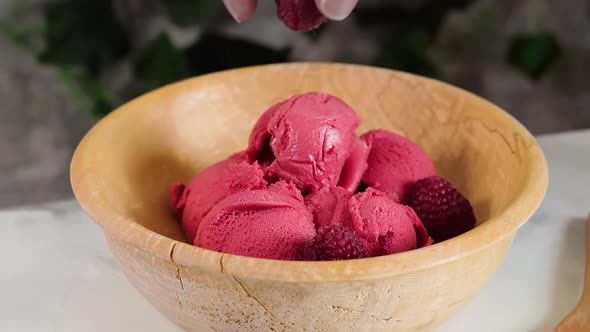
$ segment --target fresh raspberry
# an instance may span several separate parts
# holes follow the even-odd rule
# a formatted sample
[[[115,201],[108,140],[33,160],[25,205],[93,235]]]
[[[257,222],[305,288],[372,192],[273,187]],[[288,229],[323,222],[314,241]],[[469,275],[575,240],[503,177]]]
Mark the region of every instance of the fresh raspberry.
[[[275,0],[277,8],[277,14],[287,27],[295,31],[308,31],[317,27],[326,20],[326,17],[321,14],[316,5],[314,0]]]
[[[431,237],[437,242],[443,241],[459,235],[470,230],[475,226],[476,220],[471,204],[462,194],[447,181],[441,177],[437,176],[432,176],[417,181],[413,186],[410,193],[409,204],[414,210],[426,228]]]
[[[302,248],[300,248],[298,255],[299,255],[299,259],[303,261],[317,261],[321,260],[319,252],[320,252],[317,241],[315,241],[315,238],[305,244]]]
[[[317,235],[300,250],[300,260],[341,260],[361,258],[366,257],[363,245],[359,236],[352,230],[339,224],[324,226],[319,229]]]

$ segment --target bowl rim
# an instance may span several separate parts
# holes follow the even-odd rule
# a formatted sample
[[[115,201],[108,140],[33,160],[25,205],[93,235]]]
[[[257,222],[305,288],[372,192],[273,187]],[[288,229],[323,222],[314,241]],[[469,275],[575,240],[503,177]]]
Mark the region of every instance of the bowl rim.
[[[303,282],[366,280],[382,278],[430,269],[474,254],[506,239],[512,240],[516,232],[532,215],[543,200],[548,185],[548,173],[545,158],[541,149],[532,135],[524,126],[509,114],[490,102],[467,91],[440,81],[404,72],[362,65],[317,62],[319,63],[288,63],[254,66],[222,71],[191,78],[156,89],[132,100],[118,108],[96,124],[83,138],[74,153],[70,167],[71,184],[76,198],[83,209],[105,232],[106,236],[172,263],[179,269],[197,269],[253,279]],[[117,121],[124,108],[132,108],[133,103],[150,95],[180,88],[185,85],[212,78],[225,78],[237,73],[270,70],[274,71],[301,66],[310,71],[319,66],[336,71],[345,69],[385,71],[393,75],[403,75],[437,84],[475,98],[487,105],[489,110],[510,123],[515,134],[530,142],[521,152],[523,160],[528,160],[528,173],[513,201],[499,214],[487,220],[472,230],[452,239],[431,246],[391,255],[352,260],[315,262],[275,260],[249,257],[217,252],[201,248],[163,236],[136,223],[128,216],[116,209],[96,188],[96,183],[84,174],[90,166],[88,160],[90,154],[87,147],[112,122]]]

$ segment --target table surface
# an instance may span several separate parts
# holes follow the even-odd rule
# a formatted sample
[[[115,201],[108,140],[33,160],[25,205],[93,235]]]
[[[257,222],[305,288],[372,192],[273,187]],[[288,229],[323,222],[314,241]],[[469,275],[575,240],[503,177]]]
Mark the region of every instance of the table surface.
[[[75,202],[69,201],[10,210],[0,211],[0,331],[39,331],[62,332],[111,331],[176,332],[181,331],[150,306],[129,283],[112,258],[100,230],[83,212]],[[494,278],[463,311],[439,328],[435,332],[486,331],[520,332],[524,331],[539,332],[552,331],[555,326],[576,304],[580,294],[584,268],[584,220],[590,209],[590,130],[538,137],[549,164],[549,188],[545,200],[533,218],[520,230],[508,255]]]

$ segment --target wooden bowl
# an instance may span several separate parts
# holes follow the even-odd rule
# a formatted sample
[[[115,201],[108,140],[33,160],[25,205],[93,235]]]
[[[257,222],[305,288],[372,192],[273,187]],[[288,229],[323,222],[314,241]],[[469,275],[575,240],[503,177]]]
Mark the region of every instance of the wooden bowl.
[[[399,72],[363,66],[336,64],[281,64],[238,69],[198,77],[167,86],[131,101],[105,118],[88,133],[75,152],[71,167],[71,180],[77,198],[84,209],[102,228],[114,255],[131,282],[158,310],[187,331],[429,331],[456,313],[487,283],[503,260],[519,227],[527,221],[542,201],[547,184],[547,168],[542,152],[529,132],[516,120],[492,104],[465,91],[437,81]],[[200,169],[245,148],[249,132],[260,113],[273,104],[292,95],[311,91],[326,92],[340,97],[357,111],[363,120],[359,133],[376,128],[388,129],[405,135],[421,145],[434,161],[439,173],[457,186],[473,203],[479,224],[475,229],[453,239],[428,247],[393,255],[357,260],[326,262],[300,262],[259,259],[210,251],[187,244],[177,222],[169,210],[167,188],[172,181],[187,181]]]

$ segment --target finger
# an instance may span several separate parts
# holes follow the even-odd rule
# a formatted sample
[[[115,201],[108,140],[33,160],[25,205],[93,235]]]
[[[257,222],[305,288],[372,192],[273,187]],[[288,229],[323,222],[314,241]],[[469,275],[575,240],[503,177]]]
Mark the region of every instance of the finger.
[[[315,0],[316,5],[321,13],[329,19],[339,21],[344,19],[349,16],[352,11],[357,4],[359,0]]]
[[[231,16],[239,23],[243,22],[252,16],[255,12],[258,4],[258,0],[223,0],[223,2]]]

